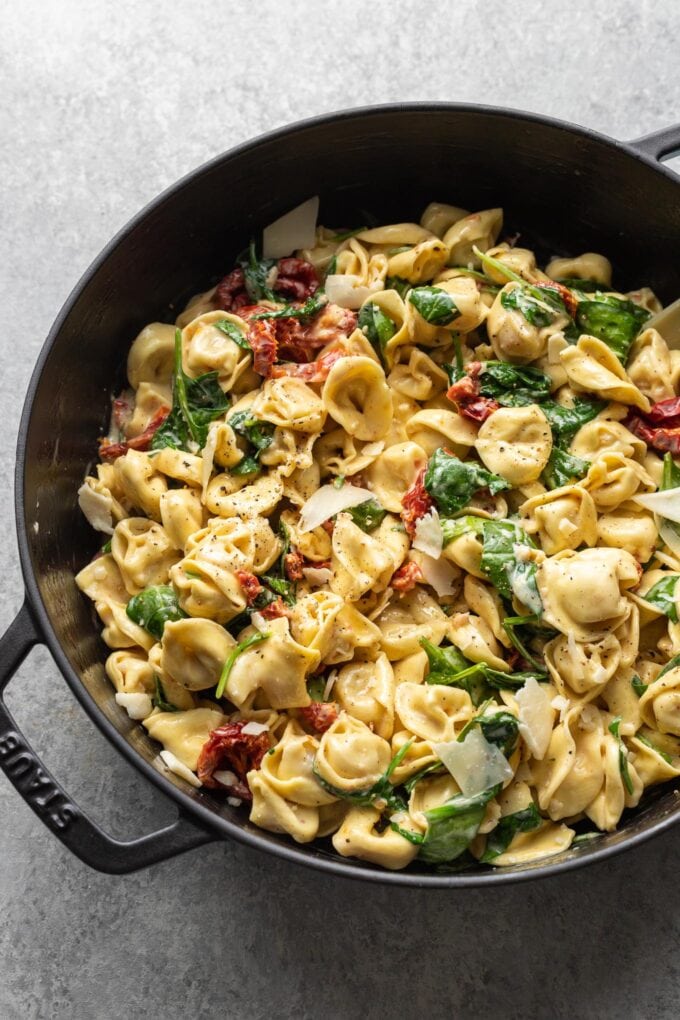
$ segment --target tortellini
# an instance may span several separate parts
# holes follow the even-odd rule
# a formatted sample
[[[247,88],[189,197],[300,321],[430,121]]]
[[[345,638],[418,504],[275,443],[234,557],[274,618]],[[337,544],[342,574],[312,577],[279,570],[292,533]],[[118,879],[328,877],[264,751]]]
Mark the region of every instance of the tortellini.
[[[664,428],[680,390],[680,352],[669,350],[659,301],[649,287],[618,293],[610,260],[593,251],[544,261],[502,234],[502,209],[475,212],[433,200],[415,220],[367,228],[309,226],[306,247],[281,258],[259,260],[259,245],[216,286],[195,296],[173,323],[153,322],[140,331],[128,352],[126,388],[113,399],[111,425],[98,464],[77,492],[79,505],[99,536],[75,580],[100,620],[113,711],[127,711],[162,751],[156,764],[201,789],[201,800],[248,813],[251,824],[302,844],[326,838],[336,854],[388,869],[454,866],[465,851],[477,867],[524,867],[567,850],[582,827],[610,833],[650,786],[680,777],[680,538],[652,494],[677,487],[673,437]]]

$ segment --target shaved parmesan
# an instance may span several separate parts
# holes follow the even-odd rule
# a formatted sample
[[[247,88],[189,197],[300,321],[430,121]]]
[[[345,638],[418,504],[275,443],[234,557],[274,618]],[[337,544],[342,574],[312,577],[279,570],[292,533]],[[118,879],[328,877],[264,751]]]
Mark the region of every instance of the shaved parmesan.
[[[367,489],[346,483],[338,489],[333,485],[325,485],[318,489],[305,503],[301,509],[298,530],[302,533],[311,531],[341,511],[357,506],[373,497],[373,493]]]
[[[202,455],[201,482],[202,482],[202,501],[205,502],[206,492],[212,473],[217,440],[217,423],[212,423],[209,429]]]
[[[269,625],[268,621],[258,612],[252,612],[250,618],[251,623],[259,632],[266,632]]]
[[[263,230],[263,240],[262,249],[264,258],[280,258],[291,254],[296,249],[314,247],[319,203],[319,196],[314,196],[277,219]]]
[[[656,513],[667,520],[676,523],[680,523],[680,487],[651,493],[639,494],[630,498],[639,505]]]
[[[331,579],[333,575],[331,570],[325,567],[321,568],[310,567],[308,568],[303,568],[302,572],[306,580],[311,584],[316,586],[327,584]]]
[[[167,750],[161,750],[160,756],[167,768],[172,772],[185,780],[191,785],[198,788],[203,785],[196,775],[171,752]]]
[[[143,692],[120,692],[115,694],[115,700],[117,704],[125,709],[132,720],[142,720],[148,717],[152,711],[153,707],[150,696]]]
[[[432,744],[433,750],[456,781],[465,796],[470,797],[483,792],[496,785],[512,778],[513,771],[505,757],[497,746],[488,742],[479,728],[475,728],[468,734],[463,742],[454,741]]]
[[[655,520],[661,539],[676,557],[680,557],[680,535],[671,522],[657,516]]]
[[[329,301],[344,308],[353,309],[358,309],[377,291],[382,289],[382,284],[380,280],[369,286],[365,286],[360,283],[361,278],[350,274],[330,274],[325,281],[325,291]]]
[[[415,533],[412,545],[414,549],[419,550],[428,556],[436,560],[440,557],[443,547],[443,533],[437,508],[432,508],[428,513],[418,519],[415,529]]]
[[[96,491],[86,482],[78,489],[78,502],[81,510],[90,524],[94,529],[110,535],[113,534],[112,497]]]
[[[425,582],[433,588],[439,597],[454,595],[456,590],[453,583],[459,578],[459,570],[447,560],[441,558],[435,559],[421,552],[416,552],[411,556],[421,569]]]
[[[238,778],[235,773],[229,770],[218,770],[213,773],[213,778],[226,787],[232,787],[238,782]]]
[[[257,721],[249,721],[243,727],[241,732],[245,735],[250,735],[257,736],[269,731],[269,727],[265,724],[256,722]]]
[[[242,804],[242,800],[235,797],[229,796],[227,798],[227,802],[230,806],[235,807],[240,807]]]
[[[367,443],[361,448],[361,455],[363,456],[376,457],[383,452],[385,445],[384,439]]]
[[[553,710],[550,696],[541,684],[532,677],[517,692],[515,697],[519,712],[519,731],[534,758],[539,761],[543,759],[550,743],[553,724]]]
[[[324,703],[330,699],[330,695],[338,675],[338,671],[339,670],[335,669],[330,672],[326,685],[324,689],[323,699]]]

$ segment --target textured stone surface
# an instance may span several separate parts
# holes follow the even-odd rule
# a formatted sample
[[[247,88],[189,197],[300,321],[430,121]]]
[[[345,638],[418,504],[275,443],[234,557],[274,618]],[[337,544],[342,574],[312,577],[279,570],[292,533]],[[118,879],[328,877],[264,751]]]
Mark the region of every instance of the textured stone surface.
[[[92,257],[131,214],[179,175],[244,138],[295,119],[347,106],[407,99],[478,101],[533,110],[577,121],[619,137],[633,137],[680,119],[680,79],[676,57],[680,7],[671,2],[573,0],[567,5],[462,0],[432,6],[393,0],[211,2],[24,0],[0,12],[0,204],[2,228],[1,372],[0,519],[5,537],[0,626],[7,626],[21,601],[21,581],[14,537],[11,479],[20,408],[34,360],[59,306]],[[671,833],[606,865],[540,883],[456,895],[371,887],[318,875],[233,845],[216,845],[126,879],[94,874],[69,855],[45,830],[4,779],[0,779],[0,1018],[215,1018],[374,1018],[398,1015],[437,1017],[637,1017],[661,1020],[677,1016],[678,968],[676,952],[680,898],[675,868],[680,832]],[[171,812],[87,721],[43,649],[26,661],[10,688],[10,705],[40,752],[77,800],[116,834],[134,836],[171,817]]]

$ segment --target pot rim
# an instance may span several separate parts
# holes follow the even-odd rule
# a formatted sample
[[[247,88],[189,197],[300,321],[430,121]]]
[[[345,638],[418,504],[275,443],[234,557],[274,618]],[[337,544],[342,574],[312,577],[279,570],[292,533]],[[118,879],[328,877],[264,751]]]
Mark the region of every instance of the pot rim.
[[[680,809],[653,823],[648,830],[628,835],[622,828],[620,842],[598,849],[596,840],[567,860],[525,866],[520,869],[501,869],[445,875],[382,870],[352,859],[319,852],[312,842],[310,854],[303,845],[270,842],[267,837],[246,829],[195,800],[139,754],[103,713],[70,663],[42,599],[32,563],[25,504],[26,445],[35,395],[47,360],[65,322],[77,300],[119,244],[149,216],[213,168],[278,139],[307,130],[356,118],[368,118],[389,113],[436,114],[440,112],[483,114],[546,126],[614,148],[641,162],[663,176],[680,183],[676,174],[633,146],[591,129],[541,114],[485,104],[426,102],[389,103],[354,107],[306,118],[261,134],[215,156],[179,178],[148,203],[118,230],[86,269],[65,300],[43,344],[30,379],[19,425],[15,479],[15,512],[20,562],[28,600],[44,641],[71,690],[91,720],[124,757],[182,810],[218,834],[281,858],[339,876],[417,888],[453,888],[495,886],[547,877],[602,861],[626,849],[637,846],[680,821]]]

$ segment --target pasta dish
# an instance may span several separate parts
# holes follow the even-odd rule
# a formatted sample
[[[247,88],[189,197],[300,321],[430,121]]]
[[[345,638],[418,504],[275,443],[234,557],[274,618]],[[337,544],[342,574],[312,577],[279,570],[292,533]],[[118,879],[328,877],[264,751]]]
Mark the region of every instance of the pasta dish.
[[[318,199],[310,199],[266,228],[215,286],[193,298],[175,323],[150,323],[132,343],[127,360],[128,387],[113,400],[110,432],[100,443],[98,464],[79,490],[79,506],[106,543],[75,579],[99,616],[116,703],[160,745],[158,766],[248,812],[252,824],[303,843],[328,838],[337,853],[396,870],[415,862],[443,870],[533,862],[612,830],[649,787],[680,776],[680,463],[680,352],[671,351],[655,323],[662,306],[649,288],[619,293],[607,257],[593,253],[542,260],[503,231],[503,210],[469,211],[435,201],[415,221],[336,231],[317,225]]]

